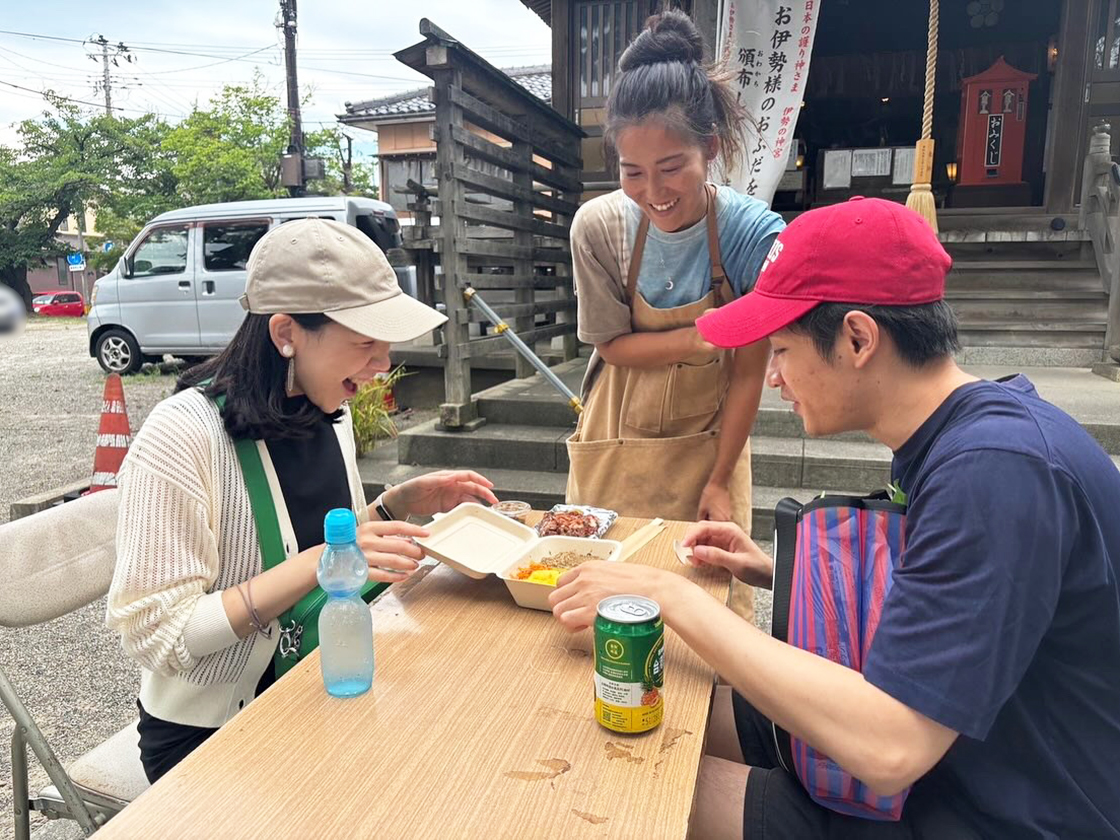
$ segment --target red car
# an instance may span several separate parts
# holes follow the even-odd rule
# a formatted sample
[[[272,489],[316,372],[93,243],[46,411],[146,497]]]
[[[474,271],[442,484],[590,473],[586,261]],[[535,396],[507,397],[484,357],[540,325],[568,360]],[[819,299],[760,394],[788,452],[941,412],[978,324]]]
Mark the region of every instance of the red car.
[[[37,294],[32,300],[33,310],[36,314],[46,316],[81,317],[85,315],[85,303],[81,294],[76,292],[54,292]]]

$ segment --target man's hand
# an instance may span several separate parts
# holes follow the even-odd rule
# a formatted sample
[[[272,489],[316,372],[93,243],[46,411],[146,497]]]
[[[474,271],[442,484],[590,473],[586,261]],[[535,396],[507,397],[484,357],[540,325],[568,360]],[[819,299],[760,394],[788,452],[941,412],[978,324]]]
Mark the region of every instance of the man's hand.
[[[741,581],[758,587],[771,588],[773,576],[773,561],[743,531],[739,526],[732,522],[717,522],[708,521],[697,523],[690,527],[682,541],[682,545],[693,548],[692,562],[697,566],[709,565],[725,568]]]
[[[668,587],[692,585],[678,575],[647,566],[622,562],[593,561],[583,564],[559,577],[556,590],[548,598],[554,615],[567,630],[574,632],[593,626],[597,613],[597,607],[600,601],[613,595],[630,594],[645,596],[661,603]]]

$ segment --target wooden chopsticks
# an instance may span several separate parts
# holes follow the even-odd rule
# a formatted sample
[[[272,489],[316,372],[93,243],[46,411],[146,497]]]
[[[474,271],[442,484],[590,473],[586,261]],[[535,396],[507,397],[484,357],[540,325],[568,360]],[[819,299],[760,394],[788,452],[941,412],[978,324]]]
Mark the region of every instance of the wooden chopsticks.
[[[640,528],[629,536],[622,540],[622,546],[619,560],[625,561],[664,530],[666,526],[663,519],[656,518]]]

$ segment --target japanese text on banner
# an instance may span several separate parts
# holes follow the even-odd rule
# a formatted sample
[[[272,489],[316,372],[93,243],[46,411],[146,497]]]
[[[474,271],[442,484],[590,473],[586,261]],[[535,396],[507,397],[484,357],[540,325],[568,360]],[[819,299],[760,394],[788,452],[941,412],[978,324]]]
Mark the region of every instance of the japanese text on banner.
[[[733,74],[733,86],[754,125],[747,127],[743,158],[729,181],[734,188],[770,203],[785,168],[806,86],[820,0],[723,0],[720,30],[720,54]]]

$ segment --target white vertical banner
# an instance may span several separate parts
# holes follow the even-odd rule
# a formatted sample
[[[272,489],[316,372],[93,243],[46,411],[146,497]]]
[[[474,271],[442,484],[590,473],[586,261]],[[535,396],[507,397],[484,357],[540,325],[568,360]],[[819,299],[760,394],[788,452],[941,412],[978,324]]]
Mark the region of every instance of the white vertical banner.
[[[720,54],[733,74],[732,85],[755,125],[746,132],[743,160],[729,179],[735,189],[770,203],[785,167],[805,91],[813,42],[821,0],[722,0],[719,36]]]

